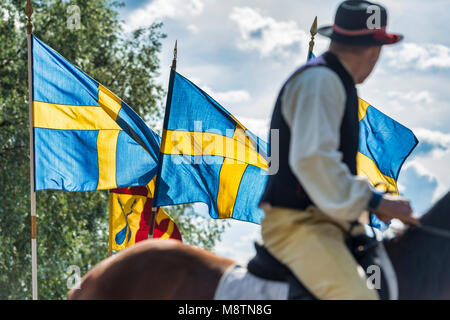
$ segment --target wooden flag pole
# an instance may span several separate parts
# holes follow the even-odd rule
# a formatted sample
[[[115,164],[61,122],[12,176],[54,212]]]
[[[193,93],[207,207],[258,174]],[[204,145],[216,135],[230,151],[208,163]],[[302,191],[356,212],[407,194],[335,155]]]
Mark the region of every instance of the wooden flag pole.
[[[156,221],[157,208],[152,205],[152,209],[150,223],[149,234],[148,238],[151,239],[153,238],[154,230],[154,228]],[[152,200],[153,202],[153,199]]]
[[[310,29],[311,39],[310,43],[309,41],[309,46],[308,59],[308,61],[311,57],[315,43],[314,40],[314,38],[317,33],[317,16],[316,16]]]
[[[108,257],[111,257],[112,255],[112,234],[111,236],[112,228],[112,214],[111,210],[112,205],[111,200],[111,194],[109,189],[108,193],[109,203],[109,215],[108,213],[109,221],[108,226],[109,230],[108,241]]]
[[[177,57],[177,41],[176,39],[174,50],[174,55],[171,68],[172,70],[176,71]]]
[[[157,207],[154,207],[152,203],[152,209],[150,221],[149,236],[148,236],[150,239],[153,238],[154,228],[156,221]],[[173,53],[173,58],[171,68],[171,70],[176,71],[177,57],[177,40],[176,40]]]
[[[33,90],[32,47],[32,30],[33,28],[31,18],[33,11],[31,0],[27,0],[25,12],[27,17],[27,35],[28,57],[28,79],[29,101],[29,128],[30,132],[29,136],[30,150],[30,195],[31,217],[31,237],[32,259],[32,296],[33,300],[38,300],[37,268],[36,218],[36,195],[35,188],[34,165],[34,141],[33,118]]]
[[[149,227],[148,239],[152,239],[153,237],[155,221],[156,220],[157,208],[153,206],[154,195],[154,191],[152,195],[151,189],[152,188],[148,185],[154,182],[152,181],[146,186],[148,195],[147,196],[147,201],[149,201],[150,197],[152,197],[151,199],[152,203],[152,207],[150,216]]]

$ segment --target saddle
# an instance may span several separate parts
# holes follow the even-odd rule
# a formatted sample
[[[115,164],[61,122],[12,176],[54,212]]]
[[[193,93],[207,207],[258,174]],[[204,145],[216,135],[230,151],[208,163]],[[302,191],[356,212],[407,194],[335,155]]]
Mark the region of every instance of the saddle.
[[[394,285],[391,281],[395,281],[395,273],[392,277],[393,269],[385,253],[381,243],[374,238],[364,235],[353,236],[348,237],[346,243],[355,258],[364,270],[369,270],[368,268],[373,265],[380,266],[381,274],[380,289],[377,288],[380,299],[384,300],[396,298],[396,281]],[[261,244],[255,242],[256,255],[248,262],[247,269],[250,273],[260,278],[273,281],[285,282],[289,285],[288,296],[288,300],[315,300],[317,299],[297,278],[288,267],[279,261]]]

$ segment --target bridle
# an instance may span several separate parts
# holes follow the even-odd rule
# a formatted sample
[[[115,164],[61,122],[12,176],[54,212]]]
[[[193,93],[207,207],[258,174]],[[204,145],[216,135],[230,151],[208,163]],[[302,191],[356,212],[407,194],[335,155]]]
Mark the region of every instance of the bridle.
[[[432,235],[450,240],[450,231],[434,227],[425,225],[419,223],[418,225],[409,224],[410,228],[427,233],[431,235]]]

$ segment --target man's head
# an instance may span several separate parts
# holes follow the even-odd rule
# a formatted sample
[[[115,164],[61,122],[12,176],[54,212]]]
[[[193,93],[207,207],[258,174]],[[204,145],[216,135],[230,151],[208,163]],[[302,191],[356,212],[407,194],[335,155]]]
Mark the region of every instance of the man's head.
[[[364,82],[373,70],[379,58],[382,46],[366,46],[345,44],[332,40],[331,39],[329,50],[339,57],[340,60],[351,74],[356,84]]]
[[[352,75],[356,83],[362,83],[371,73],[379,57],[383,45],[393,44],[402,40],[403,36],[386,32],[387,20],[387,11],[383,6],[368,1],[360,0],[350,0],[342,2],[336,11],[335,21],[333,25],[319,28],[318,33],[331,39],[330,50],[337,55]]]

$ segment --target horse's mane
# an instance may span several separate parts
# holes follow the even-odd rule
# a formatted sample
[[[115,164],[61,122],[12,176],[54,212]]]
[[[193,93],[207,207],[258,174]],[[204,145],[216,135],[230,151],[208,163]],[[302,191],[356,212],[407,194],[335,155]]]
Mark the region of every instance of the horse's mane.
[[[437,299],[442,298],[443,290],[450,285],[450,274],[448,270],[450,255],[450,239],[447,239],[426,233],[422,230],[414,228],[409,228],[405,231],[394,238],[385,242],[390,257],[395,267],[399,282],[400,294],[400,298],[407,299]],[[450,191],[430,209],[420,220],[423,225],[431,226],[446,230],[450,230]]]

